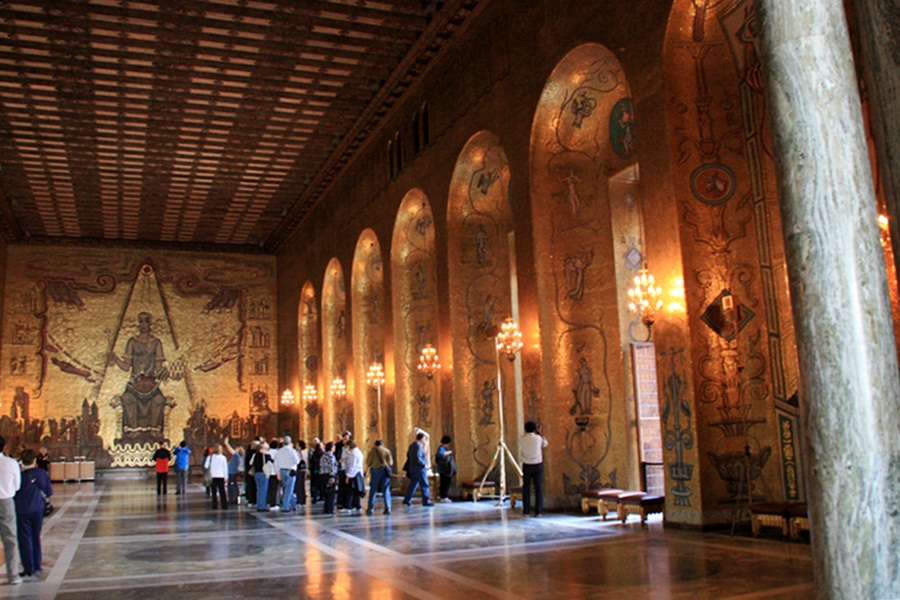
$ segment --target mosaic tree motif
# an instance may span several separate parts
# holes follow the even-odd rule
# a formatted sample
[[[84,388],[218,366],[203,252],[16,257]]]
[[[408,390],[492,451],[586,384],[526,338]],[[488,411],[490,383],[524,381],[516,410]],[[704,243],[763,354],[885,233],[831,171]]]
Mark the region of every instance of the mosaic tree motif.
[[[352,337],[355,371],[355,416],[354,429],[358,442],[370,449],[375,440],[387,433],[383,427],[384,409],[384,390],[382,385],[382,407],[378,407],[378,391],[367,384],[366,374],[371,364],[380,363],[384,369],[384,325],[384,271],[380,246],[375,232],[371,229],[365,229],[358,239],[354,256],[351,280]]]
[[[798,375],[773,162],[770,127],[759,58],[758,15],[752,0],[729,2],[678,0],[673,4],[666,44],[664,73],[671,98],[667,115],[672,142],[673,175],[679,211],[695,381],[697,385],[697,445],[704,450],[700,468],[705,496],[727,505],[747,496],[765,496],[762,487],[778,498],[799,499],[796,486],[783,495],[786,474],[765,468],[780,437],[773,413],[796,416],[799,408],[790,404],[790,395],[797,386]],[[746,462],[755,482],[746,488]],[[720,517],[728,518],[724,507]]]
[[[624,398],[612,392],[625,388],[625,373],[620,357],[619,291],[616,284],[616,252],[610,210],[609,176],[628,167],[635,150],[634,119],[625,75],[616,57],[605,47],[590,43],[572,50],[555,68],[544,89],[533,123],[531,143],[532,215],[539,294],[546,299],[540,309],[544,363],[545,397],[555,405],[546,412],[552,428],[544,427],[562,442],[553,453],[559,478],[551,482],[553,495],[574,495],[586,489],[616,484],[617,473],[636,473],[627,452],[630,433],[626,427]]]
[[[463,479],[472,479],[482,475],[489,465],[499,434],[500,415],[496,412],[498,387],[504,389],[507,427],[515,423],[512,386],[498,385],[498,369],[494,339],[497,327],[511,313],[508,235],[512,227],[512,215],[508,195],[510,173],[506,155],[496,136],[487,130],[472,136],[459,154],[451,183],[448,207],[449,260],[451,325],[453,342],[454,386],[456,391],[454,427],[458,446],[457,460]],[[516,436],[506,436],[514,448]],[[510,368],[505,374],[511,382],[513,373]],[[504,360],[501,366],[505,371],[509,364]]]
[[[299,412],[301,425],[300,430],[307,440],[317,437],[322,437],[321,401],[323,394],[319,372],[319,313],[314,285],[308,280],[302,288],[298,308],[298,329],[299,385],[301,396],[296,400],[300,403]],[[317,392],[315,400],[305,401],[302,397],[302,391],[310,384]]]
[[[322,382],[324,398],[323,409],[324,435],[326,439],[332,439],[339,433],[351,429],[353,422],[353,384],[350,366],[347,295],[343,270],[338,260],[334,257],[327,266],[324,279],[321,316],[322,334]],[[339,395],[332,393],[332,383],[338,379],[344,382],[346,392]]]
[[[442,430],[441,411],[434,407],[432,399],[440,398],[440,377],[428,378],[417,369],[419,354],[426,343],[440,348],[437,332],[437,316],[435,237],[434,217],[428,199],[420,189],[412,189],[405,196],[400,205],[395,223],[391,247],[395,387],[393,408],[395,427],[394,445],[398,448],[405,448],[413,428],[419,427],[434,435]],[[428,401],[418,400],[424,393]]]

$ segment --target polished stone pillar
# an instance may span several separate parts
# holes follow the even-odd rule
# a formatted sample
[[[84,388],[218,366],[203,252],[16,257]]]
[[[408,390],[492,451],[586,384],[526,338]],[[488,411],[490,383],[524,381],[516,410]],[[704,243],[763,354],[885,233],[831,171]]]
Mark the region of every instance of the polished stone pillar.
[[[775,145],[792,301],[798,342],[809,464],[808,477],[814,564],[820,598],[900,598],[900,384],[883,255],[880,247],[873,182],[865,143],[859,96],[842,0],[760,0],[761,33]]]
[[[895,0],[854,0],[858,24],[857,32],[860,42],[871,110],[872,132],[876,145],[879,173],[889,217],[890,231],[898,273],[900,273],[900,43],[895,32],[900,23],[900,4]]]

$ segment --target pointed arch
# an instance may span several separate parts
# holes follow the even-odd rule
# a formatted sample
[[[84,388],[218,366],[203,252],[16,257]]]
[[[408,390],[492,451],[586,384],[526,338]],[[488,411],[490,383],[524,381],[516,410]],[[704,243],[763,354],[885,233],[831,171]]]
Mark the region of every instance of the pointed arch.
[[[610,215],[608,173],[619,171],[634,162],[633,107],[624,71],[613,53],[600,44],[584,44],[571,50],[554,69],[545,86],[534,117],[530,146],[532,215],[538,289],[542,301],[540,309],[545,395],[549,402],[544,415],[555,431],[566,432],[564,443],[550,451],[558,479],[547,481],[552,495],[575,497],[581,490],[604,486],[637,485],[637,469],[630,462],[624,398],[625,376],[621,356],[614,241]]]
[[[332,257],[327,266],[323,284],[321,317],[322,333],[322,382],[324,401],[323,405],[324,439],[333,438],[337,433],[349,429],[352,423],[352,374],[349,349],[349,319],[344,272],[338,259]],[[332,382],[338,379],[343,380],[346,391],[344,396],[336,396],[331,389]]]
[[[319,374],[320,370],[320,355],[318,331],[319,327],[319,311],[316,301],[315,289],[311,281],[306,281],[301,291],[298,307],[298,351],[299,363],[298,368],[300,397],[298,397],[301,435],[310,441],[313,437],[322,437],[321,400],[323,396]],[[316,391],[316,399],[307,401],[303,400],[303,392],[310,384]]]
[[[370,366],[376,363],[385,368],[385,345],[384,268],[380,246],[376,233],[371,229],[365,229],[358,238],[354,255],[351,276],[352,350],[356,359],[354,363],[355,397],[357,401],[354,408],[354,431],[359,443],[369,449],[376,439],[383,438],[385,433],[384,422],[384,385],[380,390],[371,388],[367,381],[367,372]]]
[[[511,312],[510,272],[508,235],[512,228],[512,217],[508,194],[510,172],[507,156],[496,135],[482,130],[471,137],[458,156],[450,187],[447,212],[450,288],[456,292],[450,296],[451,329],[453,342],[454,428],[458,448],[457,459],[462,479],[474,479],[488,468],[497,441],[500,415],[496,412],[498,387],[493,331]],[[505,413],[510,414],[516,409],[511,394],[505,393]],[[516,419],[506,418],[506,423],[514,423]],[[511,380],[511,369],[506,379]]]
[[[442,417],[440,407],[440,378],[428,379],[417,370],[418,356],[423,347],[429,343],[438,348],[438,303],[436,282],[435,225],[431,207],[427,197],[421,190],[413,188],[403,197],[395,222],[391,251],[395,376],[394,408],[397,443],[402,445],[414,426],[433,433],[442,432]]]

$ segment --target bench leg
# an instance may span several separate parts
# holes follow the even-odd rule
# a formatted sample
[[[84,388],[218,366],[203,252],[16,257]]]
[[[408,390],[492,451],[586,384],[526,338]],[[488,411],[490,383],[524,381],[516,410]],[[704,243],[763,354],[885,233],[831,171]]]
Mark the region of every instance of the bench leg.
[[[589,510],[589,503],[587,498],[582,498],[581,503],[581,509],[583,514],[588,514]]]

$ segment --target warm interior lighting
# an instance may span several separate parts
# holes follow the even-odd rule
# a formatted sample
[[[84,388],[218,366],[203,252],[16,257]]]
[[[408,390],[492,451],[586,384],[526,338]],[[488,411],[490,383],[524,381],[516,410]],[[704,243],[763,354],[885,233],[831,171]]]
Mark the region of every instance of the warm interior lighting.
[[[499,352],[505,354],[508,360],[515,361],[516,355],[523,347],[522,334],[518,327],[517,323],[511,317],[504,320],[496,337],[496,347]]]
[[[280,402],[282,406],[289,407],[295,405],[295,397],[293,393],[290,389],[285,389],[282,394]]]
[[[317,391],[315,387],[311,384],[307,384],[301,393],[304,403],[312,403],[317,401]]]
[[[668,296],[671,298],[666,306],[666,310],[671,313],[682,313],[686,312],[685,299],[684,278],[679,276],[672,279],[668,291]]]
[[[339,400],[346,398],[346,385],[343,379],[339,378],[335,378],[332,382],[330,388],[332,398]]]
[[[432,344],[428,343],[422,348],[419,357],[418,370],[425,374],[427,378],[432,379],[435,372],[441,368],[437,351]]]
[[[373,388],[379,388],[384,385],[385,381],[384,369],[381,363],[376,362],[369,366],[366,376],[366,380],[368,385]]]
[[[655,285],[655,279],[645,266],[634,279],[634,287],[628,290],[628,294],[630,301],[629,308],[632,313],[640,317],[642,322],[648,328],[648,342],[652,333],[652,327],[655,321],[656,312],[663,307],[662,288]]]
[[[885,231],[888,229],[889,223],[888,217],[886,215],[880,214],[878,217],[878,223],[880,228]]]

